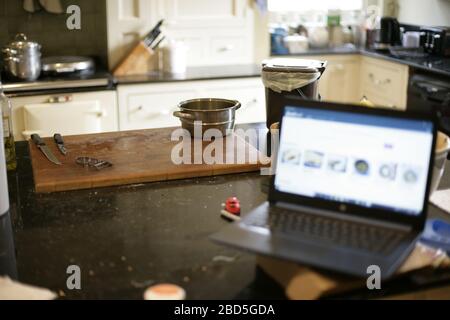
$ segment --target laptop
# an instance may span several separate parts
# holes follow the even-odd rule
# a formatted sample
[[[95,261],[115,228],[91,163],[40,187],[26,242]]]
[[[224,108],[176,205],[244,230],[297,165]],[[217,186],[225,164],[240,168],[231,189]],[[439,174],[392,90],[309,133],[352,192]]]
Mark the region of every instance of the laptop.
[[[379,266],[382,280],[393,274],[412,250],[424,227],[426,216],[436,136],[436,122],[433,115],[428,115],[331,103],[308,101],[293,97],[285,98],[280,129],[280,140],[276,163],[276,170],[271,182],[268,200],[237,221],[210,237],[213,241],[267,256],[289,260],[302,264],[366,278],[369,272],[368,266]]]

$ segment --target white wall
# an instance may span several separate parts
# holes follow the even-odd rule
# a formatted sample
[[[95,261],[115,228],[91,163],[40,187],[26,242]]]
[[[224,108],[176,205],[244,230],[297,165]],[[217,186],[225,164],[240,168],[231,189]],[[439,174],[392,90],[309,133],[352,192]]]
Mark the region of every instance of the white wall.
[[[450,0],[398,0],[398,19],[400,22],[418,25],[439,26],[450,26]]]

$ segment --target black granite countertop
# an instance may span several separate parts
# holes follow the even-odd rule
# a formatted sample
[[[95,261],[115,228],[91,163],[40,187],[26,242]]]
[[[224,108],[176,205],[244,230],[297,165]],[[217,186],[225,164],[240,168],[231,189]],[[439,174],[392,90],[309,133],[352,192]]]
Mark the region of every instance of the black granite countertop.
[[[215,299],[284,298],[283,291],[256,266],[254,255],[249,254],[213,244],[207,237],[228,223],[219,216],[220,205],[228,197],[236,194],[240,199],[244,213],[266,200],[269,178],[256,173],[238,174],[173,181],[37,195],[34,191],[32,173],[27,144],[20,141],[17,145],[18,171],[9,175],[11,213],[0,219],[0,235],[10,239],[1,239],[0,243],[6,243],[6,255],[0,249],[0,268],[7,269],[8,273],[22,282],[49,288],[59,293],[62,298],[104,298],[141,299],[146,287],[155,283],[168,282],[180,285],[186,290],[188,299]],[[432,275],[426,281],[402,278],[384,286],[377,294],[385,295],[450,283],[450,276],[442,279],[442,275]],[[68,265],[78,265],[81,269],[81,290],[67,290],[66,285]],[[373,292],[365,290],[347,293],[338,297],[373,297]],[[430,216],[449,220],[450,216],[430,205]],[[442,189],[450,187],[450,165],[441,184]],[[8,221],[11,217],[13,232],[8,227]],[[16,254],[11,253],[13,243]]]
[[[186,73],[180,74],[175,74],[165,73],[161,71],[157,71],[144,75],[122,76],[115,76],[115,83],[120,84],[129,84],[162,82],[190,81],[234,78],[258,77],[261,73],[261,66],[254,64],[244,64],[242,65],[233,65],[211,66],[200,66],[187,68]]]
[[[388,52],[377,51],[364,48],[360,48],[353,46],[343,46],[345,47],[316,49],[311,49],[306,52],[299,54],[278,55],[274,55],[274,57],[310,56],[311,55],[326,55],[349,54],[361,54],[365,56],[381,59],[402,64],[404,64],[417,69],[442,75],[450,77],[450,58],[446,57],[430,56],[423,58],[400,58],[393,55]]]

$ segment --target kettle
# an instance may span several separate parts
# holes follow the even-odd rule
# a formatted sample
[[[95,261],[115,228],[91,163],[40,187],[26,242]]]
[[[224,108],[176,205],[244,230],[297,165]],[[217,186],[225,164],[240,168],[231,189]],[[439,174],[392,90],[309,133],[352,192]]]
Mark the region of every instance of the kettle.
[[[389,50],[390,47],[393,46],[401,45],[401,36],[400,25],[397,19],[392,17],[382,17],[379,22],[378,28],[376,30],[375,41],[373,47],[377,50]]]

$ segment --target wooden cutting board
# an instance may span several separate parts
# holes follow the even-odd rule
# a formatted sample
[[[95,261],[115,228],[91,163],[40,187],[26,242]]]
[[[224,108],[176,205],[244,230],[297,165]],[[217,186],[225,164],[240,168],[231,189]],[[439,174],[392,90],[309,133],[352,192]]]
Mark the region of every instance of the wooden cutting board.
[[[49,148],[62,163],[62,165],[56,165],[47,160],[33,142],[29,141],[29,146],[36,192],[42,193],[141,183],[237,173],[257,171],[262,167],[260,153],[241,138],[234,134],[222,139],[223,153],[246,154],[244,163],[224,163],[207,164],[203,162],[199,164],[174,164],[171,158],[172,150],[176,145],[180,145],[180,141],[171,141],[171,134],[175,128],[156,129],[71,136],[64,137],[68,155],[62,156],[52,138],[43,138]],[[113,166],[99,171],[94,168],[87,168],[76,164],[76,158],[86,156],[111,162]],[[201,141],[196,145],[193,140],[189,139],[191,152],[189,156],[194,162],[195,156],[203,155],[206,147],[210,155],[211,142]],[[234,139],[234,148],[226,148],[228,139]],[[249,161],[250,153],[254,157]],[[254,161],[256,155],[259,161]]]

